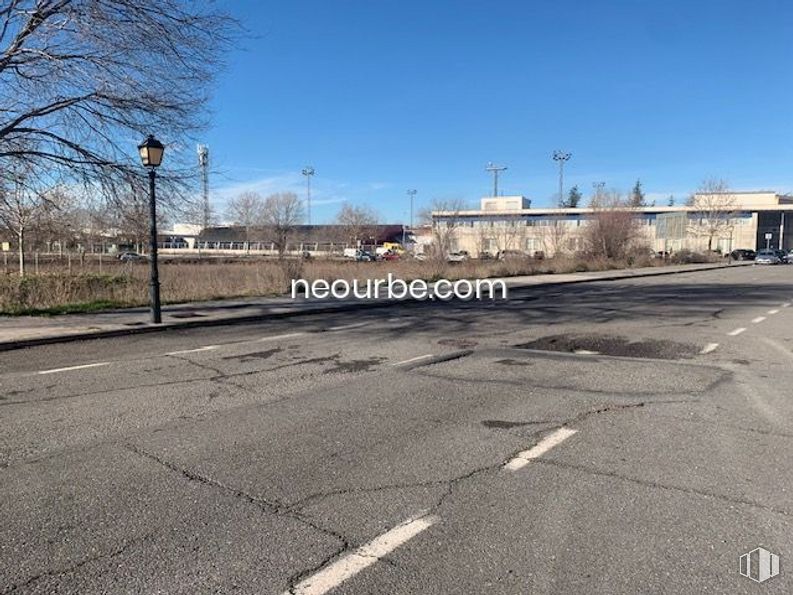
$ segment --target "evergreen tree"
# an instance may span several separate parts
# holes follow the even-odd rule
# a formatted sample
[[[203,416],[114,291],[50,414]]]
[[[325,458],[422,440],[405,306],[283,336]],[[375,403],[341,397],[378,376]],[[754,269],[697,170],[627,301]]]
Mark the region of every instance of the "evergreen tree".
[[[637,180],[631,192],[630,203],[631,207],[640,207],[647,206],[645,200],[645,195],[643,191],[642,186],[640,179]]]
[[[566,201],[562,201],[560,206],[563,208],[577,208],[579,204],[582,199],[582,195],[577,185],[575,185],[570,189],[568,197]]]

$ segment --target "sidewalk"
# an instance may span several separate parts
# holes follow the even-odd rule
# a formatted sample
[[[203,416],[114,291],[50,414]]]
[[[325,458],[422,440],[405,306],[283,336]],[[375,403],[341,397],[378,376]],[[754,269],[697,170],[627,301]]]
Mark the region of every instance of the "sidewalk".
[[[0,351],[35,345],[190,327],[221,325],[320,313],[340,312],[364,308],[383,307],[395,302],[387,299],[369,300],[293,300],[289,297],[272,298],[252,298],[191,303],[163,306],[161,326],[149,323],[149,310],[144,307],[87,314],[62,315],[49,317],[14,317],[0,316]],[[624,279],[718,269],[733,265],[717,264],[680,265],[582,273],[537,275],[505,278],[508,289]]]

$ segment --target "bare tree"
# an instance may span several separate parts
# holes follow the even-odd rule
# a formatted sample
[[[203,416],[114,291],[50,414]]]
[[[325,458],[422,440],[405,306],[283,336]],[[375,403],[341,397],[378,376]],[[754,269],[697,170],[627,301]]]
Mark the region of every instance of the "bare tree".
[[[262,222],[265,227],[265,231],[271,241],[277,249],[279,258],[283,258],[288,242],[304,218],[303,204],[296,194],[291,193],[279,193],[268,196],[264,203],[262,218]]]
[[[131,179],[142,175],[134,148],[135,141],[154,131],[169,147],[189,146],[191,135],[203,126],[209,89],[220,65],[219,61],[238,29],[234,21],[204,0],[161,0],[154,3],[135,0],[6,0],[0,3],[0,169],[10,171],[16,163],[28,163],[36,172],[45,172],[71,184],[76,182],[99,185],[107,192],[125,188]],[[161,173],[164,186],[186,181],[188,152],[172,150]]]
[[[558,216],[550,219],[547,226],[542,227],[541,235],[544,250],[554,257],[559,256],[565,251],[565,243],[569,234],[566,222],[562,217]]]
[[[245,234],[245,245],[248,252],[250,248],[250,234],[252,229],[263,224],[265,204],[261,196],[255,192],[249,191],[243,193],[229,201],[226,212],[229,219],[235,224],[243,227]]]
[[[516,250],[520,250],[526,235],[526,228],[525,223],[520,215],[513,215],[511,216],[505,216],[496,223],[491,230],[496,241],[497,247],[499,251]]]
[[[32,231],[45,215],[58,207],[57,200],[59,195],[56,191],[44,192],[37,187],[35,178],[26,171],[16,170],[0,179],[0,222],[16,236],[20,276],[25,276],[25,261],[26,239],[28,232]]]
[[[698,191],[689,199],[689,205],[695,208],[689,221],[688,232],[699,237],[707,238],[707,250],[712,251],[714,238],[721,238],[730,237],[733,231],[733,224],[736,208],[736,198],[730,191],[728,184],[722,179],[708,179],[703,182]]]
[[[452,247],[457,238],[457,230],[462,224],[461,212],[465,209],[465,202],[459,199],[450,200],[435,200],[429,208],[421,213],[421,218],[432,227],[433,241],[433,252],[431,256],[439,260],[445,260],[448,253],[452,251]]]
[[[593,254],[606,258],[623,258],[636,248],[636,244],[641,236],[641,227],[635,212],[627,201],[614,192],[606,192],[601,189],[593,199],[590,206],[594,211],[588,223],[585,233],[585,241],[589,249]]]
[[[336,217],[336,222],[340,229],[340,232],[344,242],[357,247],[363,239],[376,236],[378,223],[376,214],[372,209],[362,206],[354,206],[345,202]]]

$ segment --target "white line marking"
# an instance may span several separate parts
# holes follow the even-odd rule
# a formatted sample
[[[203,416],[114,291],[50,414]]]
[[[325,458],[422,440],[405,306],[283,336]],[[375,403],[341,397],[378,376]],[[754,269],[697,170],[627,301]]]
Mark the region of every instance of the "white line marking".
[[[307,334],[304,332],[297,332],[291,333],[284,334],[265,337],[258,339],[259,342],[279,340],[303,335]]]
[[[356,324],[351,324],[339,326],[330,327],[326,330],[331,331],[336,331],[347,330],[351,329],[358,328],[368,325],[370,323],[354,323]]]
[[[585,355],[598,355],[601,353],[597,351],[586,350],[584,349],[580,349],[578,350],[574,350],[575,355],[576,354]]]
[[[746,328],[738,328],[728,333],[729,336],[735,336],[739,335],[747,330]]]
[[[751,320],[752,324],[757,324],[762,322],[766,320],[766,317],[764,316],[759,316]]]
[[[778,309],[772,309],[767,312],[768,314],[773,315],[779,313],[780,310]]]
[[[577,433],[577,431],[566,427],[562,427],[544,438],[538,443],[530,449],[519,453],[504,465],[505,469],[512,471],[518,470],[528,464],[531,460],[539,457],[568,438]]]
[[[98,363],[86,364],[54,369],[39,371],[38,374],[40,375],[44,375],[62,372],[91,368],[110,365],[110,362],[100,362]]]
[[[437,522],[440,518],[436,516],[423,516],[418,518],[408,520],[341,558],[320,571],[296,584],[292,589],[284,594],[307,595],[322,595],[335,588],[348,579],[359,573]]]
[[[208,351],[217,349],[220,346],[214,345],[209,345],[211,346],[206,346],[194,349],[176,351],[167,353],[164,355],[168,356],[172,356],[193,353]]]
[[[392,364],[394,366],[402,365],[429,358],[434,356],[434,354],[428,354],[420,356],[419,356]]]
[[[781,306],[782,307],[786,308],[790,306],[792,304],[789,302],[784,302],[786,303],[782,303]]]
[[[717,343],[708,343],[708,344],[704,346],[700,352],[702,355],[710,353],[714,351],[718,348],[719,344]]]

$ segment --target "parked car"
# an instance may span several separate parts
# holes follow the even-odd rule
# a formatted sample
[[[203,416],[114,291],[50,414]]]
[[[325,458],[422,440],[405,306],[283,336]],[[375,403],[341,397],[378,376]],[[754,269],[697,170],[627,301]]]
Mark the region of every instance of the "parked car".
[[[789,260],[788,259],[788,254],[789,253],[784,250],[775,250],[775,252],[779,258],[781,264],[790,264]]]
[[[784,259],[787,264],[793,264],[793,250],[791,250],[785,255]]]
[[[343,252],[343,257],[351,259],[357,261],[374,261],[376,260],[375,256],[368,252],[364,250],[352,248],[346,248]]]
[[[470,255],[465,251],[460,251],[458,252],[452,252],[447,255],[446,260],[451,263],[464,262],[468,260]]]
[[[117,255],[117,257],[121,262],[140,262],[148,260],[147,256],[134,252],[123,252]]]
[[[396,252],[389,250],[384,252],[380,255],[381,260],[388,261],[400,260],[400,255]]]
[[[754,260],[755,264],[773,265],[777,265],[782,262],[776,250],[760,250]]]
[[[742,261],[755,260],[757,254],[754,250],[748,249],[735,249],[724,256],[736,261]]]
[[[524,258],[528,255],[518,250],[502,250],[497,253],[496,258],[499,260],[503,260],[513,258]]]

